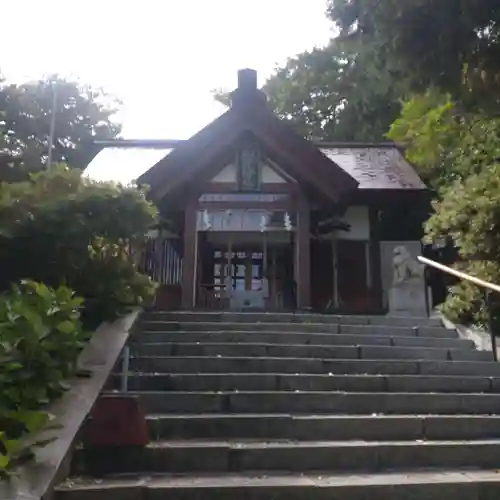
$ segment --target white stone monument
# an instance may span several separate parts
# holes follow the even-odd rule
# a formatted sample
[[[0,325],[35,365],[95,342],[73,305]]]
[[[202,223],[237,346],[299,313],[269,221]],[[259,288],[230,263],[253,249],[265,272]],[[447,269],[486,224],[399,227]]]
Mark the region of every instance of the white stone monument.
[[[427,316],[427,308],[425,291],[424,268],[417,260],[413,258],[408,250],[405,246],[399,245],[394,248],[392,259],[393,279],[391,288],[389,290],[389,314],[393,316],[399,316],[420,317]]]

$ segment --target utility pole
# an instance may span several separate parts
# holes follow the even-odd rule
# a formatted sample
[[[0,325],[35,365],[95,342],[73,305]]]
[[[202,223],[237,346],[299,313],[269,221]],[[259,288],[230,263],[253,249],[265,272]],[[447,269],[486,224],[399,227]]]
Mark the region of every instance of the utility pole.
[[[47,164],[47,169],[51,171],[52,163],[52,156],[53,152],[52,152],[54,140],[55,132],[55,120],[56,116],[57,96],[57,81],[52,80],[52,91],[53,95],[51,113],[51,117],[49,137],[48,151]]]

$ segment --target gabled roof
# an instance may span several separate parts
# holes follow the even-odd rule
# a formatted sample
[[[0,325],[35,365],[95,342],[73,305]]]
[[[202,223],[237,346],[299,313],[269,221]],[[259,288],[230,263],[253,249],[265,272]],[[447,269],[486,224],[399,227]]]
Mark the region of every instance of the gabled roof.
[[[387,194],[419,195],[427,190],[425,185],[394,143],[316,143],[305,139],[296,133],[288,123],[277,118],[267,106],[265,96],[256,86],[256,73],[252,70],[241,70],[238,74],[238,87],[232,94],[232,104],[231,108],[188,140],[122,140],[100,141],[95,144],[105,149],[99,153],[86,170],[87,175],[102,180],[136,181],[150,186],[151,198],[161,200],[165,195],[199,180],[207,180],[217,174],[217,170],[234,161],[236,149],[241,139],[249,135],[258,142],[264,154],[286,174],[308,188],[334,202],[352,195],[352,199],[367,199],[367,194],[378,194],[386,198]],[[115,176],[105,173],[109,167],[116,171],[127,171],[127,176]]]
[[[239,140],[246,134],[251,134],[264,149],[267,155],[278,163],[283,170],[299,181],[307,184],[332,200],[337,201],[358,186],[358,182],[334,161],[327,156],[312,142],[305,139],[298,134],[287,124],[276,117],[268,107],[262,92],[256,88],[256,73],[252,70],[241,70],[238,75],[239,85],[232,95],[232,107],[225,113],[196,134],[192,138],[177,145],[172,152],[138,178],[138,183],[150,185],[152,199],[159,199],[183,185],[197,179],[205,170],[210,168]]]

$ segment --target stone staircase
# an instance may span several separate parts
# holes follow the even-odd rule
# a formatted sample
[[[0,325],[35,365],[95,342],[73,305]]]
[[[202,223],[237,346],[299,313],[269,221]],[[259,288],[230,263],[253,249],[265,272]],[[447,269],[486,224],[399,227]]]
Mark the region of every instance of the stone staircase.
[[[74,464],[86,463],[85,476],[71,478],[57,488],[56,500],[320,500],[347,499],[351,500],[448,499],[487,500],[500,497],[500,368],[489,352],[476,351],[471,341],[459,339],[456,332],[443,328],[438,320],[378,317],[240,313],[154,313],[144,314],[141,333],[132,340],[130,390],[139,397],[146,412],[152,443],[146,448],[111,454],[78,450]],[[119,387],[118,376],[109,382]]]

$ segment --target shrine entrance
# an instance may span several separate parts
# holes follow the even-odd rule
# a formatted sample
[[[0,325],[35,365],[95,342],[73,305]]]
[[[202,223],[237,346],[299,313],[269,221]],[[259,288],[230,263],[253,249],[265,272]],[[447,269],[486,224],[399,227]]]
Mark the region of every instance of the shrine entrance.
[[[294,248],[292,235],[283,234],[276,236],[259,233],[245,233],[245,242],[231,242],[232,238],[241,240],[241,233],[238,239],[235,234],[230,236],[226,233],[202,233],[199,244],[199,276],[197,296],[197,308],[209,310],[243,310],[250,309],[282,311],[293,308],[294,261],[293,256]],[[225,240],[225,244],[221,244],[220,240]]]
[[[262,249],[241,247],[233,249],[231,253],[220,250],[215,250],[214,261],[214,282],[224,286],[224,290],[229,304],[229,308],[234,310],[249,308],[264,309],[266,305],[266,300],[269,296],[269,290],[268,283],[265,273],[264,253]]]

